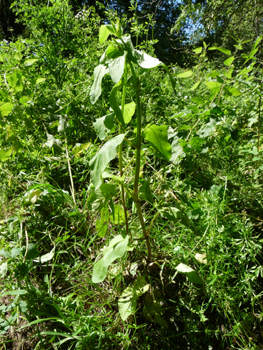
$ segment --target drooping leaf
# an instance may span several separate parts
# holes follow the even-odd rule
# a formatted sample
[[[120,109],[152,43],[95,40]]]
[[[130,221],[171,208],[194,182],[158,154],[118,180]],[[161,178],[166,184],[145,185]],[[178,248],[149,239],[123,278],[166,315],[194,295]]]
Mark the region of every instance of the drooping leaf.
[[[229,56],[231,55],[231,51],[227,49],[218,47],[210,47],[209,50],[218,50],[224,53]]]
[[[120,80],[122,77],[124,70],[126,55],[127,54],[123,54],[123,55],[114,59],[111,59],[108,65],[110,75],[114,83],[117,84]]]
[[[100,96],[101,94],[102,89],[101,88],[101,83],[103,78],[109,71],[109,69],[105,66],[101,64],[94,69],[94,81],[92,87],[91,86],[90,97],[91,103],[94,104]]]
[[[144,133],[145,140],[149,142],[154,148],[158,150],[165,159],[169,160],[171,157],[171,145],[168,141],[167,136],[167,126],[165,125],[157,126],[159,125],[150,125],[145,128]]]
[[[92,278],[93,283],[97,283],[101,282],[106,278],[108,270],[109,265],[111,265],[113,261],[123,256],[127,249],[129,237],[127,235],[124,239],[120,234],[112,239],[108,247],[105,248],[103,252],[103,257],[98,261],[94,264]]]
[[[127,287],[122,293],[118,301],[119,312],[121,317],[124,322],[130,315],[135,313],[137,305],[137,300],[138,298],[149,290],[150,285],[146,283],[146,282],[143,276],[139,276],[134,284],[134,286]]]
[[[142,52],[142,54],[139,60],[138,61],[139,66],[145,69],[151,69],[163,63],[160,60],[149,55],[144,52]]]
[[[111,106],[115,113],[116,117],[124,128],[125,125],[123,118],[123,115],[118,103],[117,97],[117,93],[121,87],[122,84],[121,79],[112,89],[109,98],[110,106]]]
[[[102,174],[111,160],[115,158],[117,153],[116,148],[118,146],[122,143],[124,138],[125,134],[120,134],[106,142],[97,154],[90,160],[89,164],[92,169],[91,174],[92,181],[96,189],[101,186],[102,180]]]
[[[177,271],[186,275],[188,279],[191,283],[194,283],[203,285],[204,283],[202,279],[196,271],[190,267],[182,263],[180,263],[176,268]]]
[[[114,121],[115,113],[111,113],[109,114],[98,119],[97,119],[95,123],[93,123],[94,128],[98,136],[101,140],[104,140],[109,132],[113,129],[114,125]]]

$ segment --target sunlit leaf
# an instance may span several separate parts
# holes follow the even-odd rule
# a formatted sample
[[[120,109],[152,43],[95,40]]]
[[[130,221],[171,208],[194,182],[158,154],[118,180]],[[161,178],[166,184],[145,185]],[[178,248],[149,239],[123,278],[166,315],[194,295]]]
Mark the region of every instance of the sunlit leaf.
[[[142,54],[138,62],[139,66],[146,69],[151,69],[163,63],[160,60],[149,55],[144,52],[142,52]]]
[[[187,71],[182,73],[181,73],[175,76],[178,78],[184,78],[191,77],[193,74],[194,73],[190,70]]]
[[[11,156],[14,151],[14,148],[12,147],[6,150],[4,150],[0,149],[0,161],[3,162],[7,161]]]
[[[224,63],[226,66],[230,66],[233,62],[235,59],[235,58],[236,57],[232,56],[230,57],[224,61]]]
[[[124,71],[125,59],[126,54],[123,55],[114,59],[111,59],[109,63],[108,62],[109,73],[114,83],[117,84],[120,80],[122,77]]]
[[[167,126],[165,125],[157,126],[159,125],[150,125],[145,128],[144,133],[145,140],[151,144],[156,150],[158,150],[165,159],[169,160],[171,157],[172,152],[171,151],[171,145],[168,141],[167,136]]]
[[[109,97],[109,100],[111,108],[114,110],[117,119],[118,119],[122,126],[126,126],[125,125],[123,118],[123,115],[121,110],[119,106],[119,104],[117,98],[117,93],[121,87],[121,81],[120,81],[112,88],[111,93]]]
[[[91,86],[90,97],[91,103],[94,104],[100,96],[102,91],[101,87],[101,83],[103,78],[109,71],[109,69],[105,66],[101,64],[94,69],[94,81],[92,87]]]
[[[203,285],[204,283],[200,276],[199,275],[195,270],[188,266],[182,263],[180,263],[176,268],[177,271],[186,275],[189,281],[189,282]]]
[[[127,249],[128,244],[129,236],[126,236],[124,239],[121,235],[117,235],[119,236],[114,237],[109,244],[108,247],[105,248],[103,252],[103,256],[99,261],[94,264],[92,277],[92,281],[93,283],[97,283],[101,282],[106,278],[108,270],[109,265],[111,265],[113,261],[123,256]]]
[[[116,148],[118,146],[122,143],[125,135],[124,134],[120,134],[106,142],[97,154],[93,157],[89,163],[90,167],[92,168],[91,175],[92,181],[96,189],[101,186],[102,180],[102,174],[111,160],[115,158],[117,153]]]
[[[114,121],[115,113],[111,113],[109,114],[98,119],[97,119],[95,123],[93,123],[94,128],[98,136],[101,140],[104,140],[109,132],[113,129],[114,125]]]
[[[0,112],[2,116],[5,116],[9,115],[12,110],[12,109],[14,105],[12,103],[8,102],[7,103],[3,103],[0,107]]]
[[[135,313],[137,306],[137,300],[138,298],[149,290],[150,285],[146,283],[146,282],[143,276],[139,276],[134,285],[126,288],[122,293],[118,301],[119,312],[122,319],[124,321],[131,315]]]
[[[133,102],[132,102],[128,104],[125,104],[124,109],[123,117],[125,124],[128,124],[130,121],[135,112],[136,106],[137,105]]]
[[[223,53],[224,53],[229,56],[231,55],[231,51],[227,49],[219,47],[210,47],[209,50],[218,50],[222,52]]]

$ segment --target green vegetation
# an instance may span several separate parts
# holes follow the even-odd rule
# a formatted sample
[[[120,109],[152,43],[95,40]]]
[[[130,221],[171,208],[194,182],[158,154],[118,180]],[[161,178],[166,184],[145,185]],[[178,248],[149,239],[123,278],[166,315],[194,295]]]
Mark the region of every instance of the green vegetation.
[[[120,11],[121,17],[102,6],[73,11],[67,0],[50,0],[47,4],[13,1],[12,9],[24,28],[23,36],[0,44],[1,79],[0,102],[0,173],[1,177],[0,202],[0,339],[1,349],[262,349],[263,343],[261,323],[263,317],[262,300],[262,222],[263,167],[262,130],[262,67],[261,54],[262,36],[253,37],[252,26],[241,39],[227,38],[233,32],[229,24],[221,43],[207,34],[197,40],[194,32],[189,42],[185,44],[188,64],[169,64],[167,57],[159,57],[164,49],[160,45],[156,59],[154,33],[156,16],[148,16],[148,26],[139,21],[146,8],[132,2],[127,17],[125,5]],[[179,33],[184,23],[195,8],[186,4],[170,31]],[[209,8],[196,3],[205,15],[209,9],[218,14],[220,2],[212,1]],[[218,19],[222,36],[222,17]],[[235,11],[234,23],[239,20]]]

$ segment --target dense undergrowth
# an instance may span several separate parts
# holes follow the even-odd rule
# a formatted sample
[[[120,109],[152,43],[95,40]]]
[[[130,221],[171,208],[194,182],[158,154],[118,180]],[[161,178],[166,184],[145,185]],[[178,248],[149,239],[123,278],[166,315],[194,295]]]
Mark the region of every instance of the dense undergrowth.
[[[35,8],[17,3],[17,9],[31,34],[30,38],[0,43],[1,72],[0,169],[1,176],[0,203],[0,249],[1,303],[0,325],[1,349],[201,349],[261,349],[263,345],[262,332],[262,204],[262,64],[256,57],[259,40],[251,44],[251,55],[242,54],[242,42],[237,42],[235,52],[215,47],[199,47],[192,51],[194,65],[185,69],[175,66],[168,68],[153,60],[146,69],[147,59],[124,45],[118,22],[108,26],[109,42],[108,61],[100,58],[108,47],[99,35],[100,20],[90,8],[74,17],[66,1],[46,8]],[[119,79],[121,85],[114,91],[114,73],[103,78],[101,96],[90,102],[94,88],[94,70],[99,64],[112,65],[123,54],[132,62]],[[113,156],[101,158],[97,165],[106,164],[102,171],[93,170],[99,153],[120,136],[124,135],[121,142],[108,149]],[[207,60],[207,50],[216,50],[222,54],[220,61]],[[148,42],[138,48],[154,56],[152,44]],[[141,113],[142,141],[138,147],[138,117]],[[110,250],[111,255],[103,266],[101,262]]]

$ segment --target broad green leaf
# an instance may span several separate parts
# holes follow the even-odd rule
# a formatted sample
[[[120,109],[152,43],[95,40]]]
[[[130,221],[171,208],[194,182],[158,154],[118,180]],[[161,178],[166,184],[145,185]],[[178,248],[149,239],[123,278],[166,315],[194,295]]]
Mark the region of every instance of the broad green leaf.
[[[109,35],[113,33],[112,28],[112,26],[110,25],[102,25],[99,30],[99,43],[102,44],[107,40]]]
[[[82,144],[78,143],[73,147],[72,151],[75,156],[78,157],[86,150],[91,146],[91,144],[89,141],[88,143]]]
[[[6,150],[1,150],[0,148],[0,161],[3,162],[7,161],[11,156],[14,151],[14,148],[12,147]]]
[[[229,87],[228,89],[229,93],[233,96],[240,96],[242,93],[237,89],[233,87]]]
[[[125,124],[128,124],[130,121],[135,112],[136,106],[137,105],[133,102],[132,102],[128,104],[125,104],[124,109],[123,117]]]
[[[117,93],[121,87],[122,85],[121,79],[116,85],[112,88],[111,93],[109,97],[109,100],[111,108],[114,110],[116,117],[123,127],[125,126],[124,120],[123,119],[123,115],[118,103],[117,98]]]
[[[45,81],[47,79],[45,78],[40,78],[42,77],[38,78],[37,77],[36,84],[37,85]]]
[[[144,52],[142,52],[142,55],[138,61],[139,66],[145,69],[151,69],[163,63],[160,60],[149,55]]]
[[[14,259],[15,258],[23,253],[24,249],[25,248],[13,248],[10,253],[12,258]]]
[[[0,252],[0,256],[5,256],[3,257],[11,259],[12,257],[10,253],[4,249],[1,249]]]
[[[150,125],[145,128],[144,133],[145,140],[149,142],[152,146],[160,152],[165,159],[169,160],[171,157],[172,152],[171,151],[171,146],[167,139],[167,126],[165,125],[157,126],[159,125]]]
[[[214,81],[210,81],[206,82],[207,87],[210,89],[221,87],[222,84],[218,82]]]
[[[31,99],[31,98],[27,96],[23,96],[19,98],[19,102],[24,105],[27,105],[28,103]]]
[[[194,73],[190,70],[187,71],[182,73],[181,73],[175,76],[178,78],[184,78],[191,77],[193,74]]]
[[[110,214],[110,218],[113,224],[117,225],[121,225],[121,224],[125,223],[125,215],[123,207],[119,205],[114,205],[113,207],[113,211],[111,215]]]
[[[153,203],[153,197],[152,192],[150,186],[150,179],[148,179],[145,181],[144,182],[140,188],[140,192],[142,196],[143,199],[151,203]]]
[[[105,59],[106,57],[106,56],[110,59],[115,59],[120,57],[124,55],[124,51],[120,51],[118,47],[115,45],[109,45],[109,46],[106,51],[105,54],[106,54]],[[109,61],[105,62],[108,64]]]
[[[122,143],[125,135],[124,134],[120,134],[106,142],[97,154],[90,160],[89,165],[92,169],[91,174],[91,178],[96,190],[102,183],[102,174],[111,160],[115,158],[117,153],[116,148],[118,146]]]
[[[218,50],[224,53],[229,56],[231,55],[231,51],[227,49],[218,47],[210,47],[209,50]]]
[[[9,115],[12,110],[12,109],[14,105],[12,103],[8,102],[6,103],[5,103],[0,106],[0,110],[1,116],[5,116]]]
[[[108,64],[109,72],[110,75],[114,83],[116,84],[119,82],[122,77],[124,70],[126,55],[127,54],[123,54],[123,55],[114,59],[111,59]]]
[[[100,96],[101,94],[102,89],[101,88],[101,83],[103,78],[109,71],[109,70],[106,66],[99,64],[94,70],[94,81],[92,87],[91,86],[90,97],[91,103],[94,104]]]
[[[195,54],[200,54],[202,51],[202,47],[199,47],[193,50],[193,52],[197,53]]]
[[[137,300],[138,298],[149,290],[150,285],[146,283],[146,282],[144,278],[145,277],[139,276],[137,280],[134,285],[134,286],[127,287],[122,293],[120,297],[118,302],[119,312],[121,317],[124,322],[130,315],[135,313],[137,305]]]
[[[116,186],[112,184],[107,183],[103,183],[100,187],[100,190],[103,194],[113,196],[117,196]]]
[[[199,86],[201,82],[202,81],[199,81],[195,83],[189,90],[190,91],[196,90]]]
[[[226,77],[229,79],[232,79],[232,74],[234,70],[234,66],[230,67],[230,68],[227,73]]]
[[[94,264],[92,278],[93,283],[97,283],[101,282],[106,278],[108,270],[109,265],[111,265],[113,261],[123,256],[127,249],[129,237],[127,235],[124,239],[121,235],[117,235],[110,243],[109,246],[104,249],[103,256],[99,261]]]
[[[209,122],[205,125],[198,131],[196,132],[199,137],[204,138],[212,135],[214,132],[216,125],[216,120],[212,118],[211,118]]]
[[[203,285],[204,283],[200,276],[199,275],[195,270],[188,266],[182,263],[180,263],[176,268],[177,271],[186,275],[188,279],[191,283],[194,283]]]
[[[95,123],[93,123],[94,128],[98,136],[101,140],[104,140],[109,132],[113,129],[114,125],[114,121],[115,113],[111,113],[109,114],[98,119],[97,119]]]
[[[31,66],[32,65],[40,59],[29,59],[25,61],[24,64],[26,66]]]
[[[104,237],[107,231],[109,218],[109,211],[107,207],[103,207],[100,212],[100,219],[99,217],[96,221],[96,229],[98,234],[100,238]]]
[[[236,57],[232,56],[230,57],[224,61],[224,63],[226,66],[230,66],[233,62],[235,59],[235,58]]]

